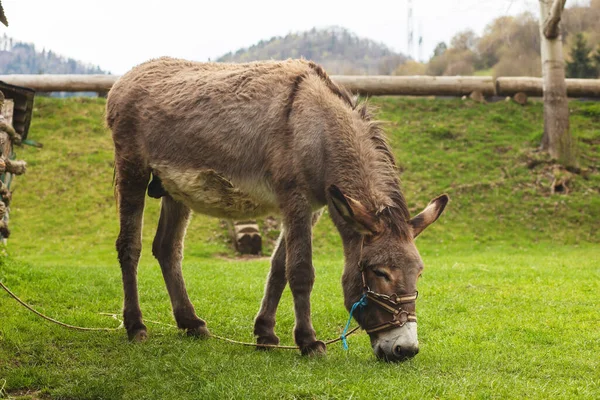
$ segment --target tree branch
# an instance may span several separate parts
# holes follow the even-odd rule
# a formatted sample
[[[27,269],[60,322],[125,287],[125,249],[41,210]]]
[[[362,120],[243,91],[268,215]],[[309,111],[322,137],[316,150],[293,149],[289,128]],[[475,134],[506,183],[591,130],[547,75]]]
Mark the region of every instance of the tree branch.
[[[559,34],[559,23],[561,19],[561,15],[563,10],[565,6],[566,0],[554,0],[549,14],[546,18],[544,22],[544,26],[543,31],[544,36],[549,39],[556,39]]]

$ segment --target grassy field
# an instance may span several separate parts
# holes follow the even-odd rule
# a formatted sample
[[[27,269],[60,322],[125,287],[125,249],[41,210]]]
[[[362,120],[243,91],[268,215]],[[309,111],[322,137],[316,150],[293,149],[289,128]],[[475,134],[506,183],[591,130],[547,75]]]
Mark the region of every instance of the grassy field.
[[[600,172],[600,104],[571,102],[571,121],[582,172],[576,175],[560,169],[534,150],[542,135],[542,105],[517,106],[511,103],[480,104],[449,100],[374,99],[398,158],[405,193],[413,214],[439,193],[447,192],[452,200],[442,218],[419,237],[418,245],[427,268],[419,284],[418,316],[421,353],[411,361],[392,365],[374,360],[366,333],[351,337],[348,353],[338,345],[329,346],[327,357],[305,358],[293,351],[260,352],[214,340],[191,340],[169,326],[148,323],[150,339],[141,345],[128,343],[124,331],[89,333],[71,331],[40,320],[0,292],[0,398],[66,398],[70,399],[173,398],[600,398],[600,390]],[[44,149],[18,148],[18,156],[29,161],[29,171],[15,182],[11,219],[12,236],[0,261],[0,280],[40,311],[68,323],[86,326],[116,326],[119,322],[98,313],[119,313],[122,301],[121,282],[114,244],[118,229],[112,186],[112,145],[102,121],[104,99],[58,99],[37,98],[30,138],[44,143]],[[189,227],[183,269],[192,301],[213,332],[242,340],[252,340],[252,320],[257,311],[268,266],[268,259],[236,259],[221,221],[196,215]],[[317,280],[313,294],[313,319],[320,339],[338,336],[347,317],[341,294],[342,251],[339,239],[327,215],[316,225],[314,246]],[[169,302],[160,271],[149,250],[158,215],[159,202],[148,198],[144,229],[144,247],[139,273],[142,310],[146,319],[172,325]],[[284,343],[291,344],[293,320],[291,295],[286,289],[278,315],[278,332]],[[563,179],[569,194],[552,193],[552,184]]]

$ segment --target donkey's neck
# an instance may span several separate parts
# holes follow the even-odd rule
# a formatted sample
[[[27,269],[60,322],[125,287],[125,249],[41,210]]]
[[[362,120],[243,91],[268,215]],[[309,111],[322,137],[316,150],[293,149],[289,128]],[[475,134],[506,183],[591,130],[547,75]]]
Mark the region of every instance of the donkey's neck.
[[[329,157],[328,180],[330,184],[334,184],[340,188],[344,194],[360,202],[371,211],[381,211],[383,208],[393,206],[393,192],[399,192],[397,179],[393,175],[394,166],[376,149],[374,143],[369,143],[370,138],[366,136],[357,136],[353,137],[347,137],[342,140],[333,141],[329,146]]]
[[[390,227],[402,234],[406,233],[409,214],[405,199],[399,187],[399,182],[394,158],[381,130],[374,123],[360,119],[355,115],[347,126],[339,126],[332,130],[334,137],[329,140],[328,147],[329,160],[328,177],[329,184],[334,184],[340,188],[343,193],[364,205],[371,212],[386,215],[389,220]],[[347,228],[342,220],[337,221],[333,219],[342,235]]]

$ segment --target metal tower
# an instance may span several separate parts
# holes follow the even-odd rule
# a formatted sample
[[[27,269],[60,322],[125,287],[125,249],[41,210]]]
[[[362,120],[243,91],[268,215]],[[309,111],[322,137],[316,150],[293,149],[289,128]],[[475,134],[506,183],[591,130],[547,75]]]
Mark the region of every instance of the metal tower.
[[[407,53],[408,57],[412,58],[413,54],[413,20],[413,16],[412,11],[413,13],[412,4],[412,0],[407,0],[408,11],[407,16]]]

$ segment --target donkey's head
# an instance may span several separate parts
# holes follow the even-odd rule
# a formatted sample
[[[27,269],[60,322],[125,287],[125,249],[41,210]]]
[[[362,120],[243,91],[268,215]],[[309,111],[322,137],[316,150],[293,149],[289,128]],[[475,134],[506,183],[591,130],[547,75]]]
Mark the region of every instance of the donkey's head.
[[[397,221],[398,214],[384,210],[370,210],[360,202],[346,195],[337,186],[332,186],[329,191],[331,202],[339,216],[345,221],[348,231],[344,238],[345,259],[346,263],[342,280],[346,307],[350,310],[354,304],[364,297],[366,304],[356,310],[354,316],[358,323],[369,333],[373,350],[377,357],[390,361],[401,361],[415,356],[418,352],[417,326],[415,308],[415,302],[417,295],[417,281],[423,270],[423,263],[413,240],[441,215],[448,201],[448,195],[442,195],[432,200],[422,212],[408,221]]]

